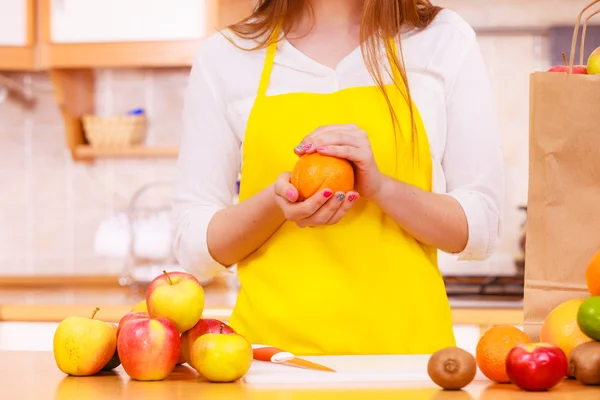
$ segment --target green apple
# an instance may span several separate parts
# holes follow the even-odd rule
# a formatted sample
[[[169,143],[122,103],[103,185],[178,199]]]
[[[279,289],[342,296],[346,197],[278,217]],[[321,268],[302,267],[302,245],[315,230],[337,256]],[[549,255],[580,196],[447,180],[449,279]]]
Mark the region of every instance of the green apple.
[[[89,376],[100,372],[109,362],[116,352],[117,338],[115,328],[108,323],[94,318],[99,309],[97,307],[90,318],[72,316],[64,319],[58,325],[53,338],[53,354],[58,368],[64,373],[75,376]]]
[[[588,74],[600,74],[600,47],[598,47],[591,53],[588,59],[587,68]]]
[[[237,333],[223,333],[223,324],[220,333],[208,333],[201,336],[193,342],[190,349],[191,365],[201,375],[211,382],[220,382],[222,383],[233,382],[243,377],[247,372],[252,364],[253,356],[252,346],[245,337]]]
[[[175,325],[180,333],[182,333],[194,327],[201,317],[204,309],[204,291],[202,286],[198,280],[191,274],[180,272],[174,272],[168,273],[164,270],[162,275],[155,278],[150,284],[147,290],[146,299],[149,314],[151,318],[166,318],[172,321]]]

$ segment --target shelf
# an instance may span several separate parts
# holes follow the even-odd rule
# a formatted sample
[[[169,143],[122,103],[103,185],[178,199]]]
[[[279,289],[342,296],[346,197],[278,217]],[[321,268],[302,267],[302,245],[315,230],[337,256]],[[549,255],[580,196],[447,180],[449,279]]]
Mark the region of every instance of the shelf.
[[[75,147],[75,155],[77,159],[110,158],[173,158],[178,156],[179,150],[177,146],[169,147],[135,146],[124,148],[98,148],[85,145]]]
[[[0,71],[5,70],[35,70],[35,51],[33,47],[24,47],[0,46]]]
[[[47,61],[51,68],[142,68],[146,67],[150,68],[171,67],[191,66],[197,49],[202,40],[191,40],[189,41],[161,42],[106,43],[49,44],[48,48]]]

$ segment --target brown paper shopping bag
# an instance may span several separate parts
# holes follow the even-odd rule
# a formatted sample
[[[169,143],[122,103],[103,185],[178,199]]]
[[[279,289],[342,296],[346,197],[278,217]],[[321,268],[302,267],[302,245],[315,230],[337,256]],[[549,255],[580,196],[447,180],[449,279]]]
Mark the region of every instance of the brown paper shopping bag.
[[[529,177],[526,239],[524,314],[524,330],[534,341],[538,340],[543,321],[554,307],[568,299],[589,297],[585,280],[587,266],[594,253],[600,249],[600,75],[573,74],[574,58],[582,17],[593,5],[600,6],[600,0],[595,0],[579,14],[573,34],[568,73],[542,72],[533,73],[530,78],[530,122]],[[579,64],[584,63],[582,50]]]

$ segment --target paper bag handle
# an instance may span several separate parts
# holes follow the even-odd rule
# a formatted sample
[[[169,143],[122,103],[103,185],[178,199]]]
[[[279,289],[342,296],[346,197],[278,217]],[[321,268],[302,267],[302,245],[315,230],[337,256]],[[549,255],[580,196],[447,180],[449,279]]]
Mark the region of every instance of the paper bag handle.
[[[582,65],[584,64],[584,55],[585,43],[587,31],[588,24],[589,22],[595,15],[600,14],[600,9],[599,9],[587,17],[585,21],[583,26],[581,38],[580,53],[580,60],[579,64]]]
[[[600,3],[600,0],[594,0],[581,11],[578,16],[573,35],[571,49],[569,64],[569,74],[572,74],[574,64],[575,52],[576,47],[578,38],[580,24],[584,13],[593,6]],[[595,12],[586,19],[584,29],[584,35],[587,30],[587,24],[592,17],[599,13]],[[583,53],[582,51],[580,56],[581,60],[580,64],[583,64]],[[582,38],[582,42],[586,39]]]

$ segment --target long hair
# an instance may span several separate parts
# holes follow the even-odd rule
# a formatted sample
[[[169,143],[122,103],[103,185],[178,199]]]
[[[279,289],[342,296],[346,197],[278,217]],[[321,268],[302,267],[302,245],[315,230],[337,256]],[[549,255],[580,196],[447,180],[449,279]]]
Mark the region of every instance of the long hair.
[[[396,43],[400,46],[398,53],[391,48],[390,39],[396,37],[402,27],[420,30],[426,28],[434,19],[441,9],[431,4],[430,0],[364,0],[362,12],[360,31],[360,39],[361,51],[368,70],[376,84],[384,95],[394,123],[398,121],[385,88],[382,62],[379,45],[383,42],[390,57],[390,62],[400,73],[405,88],[402,92],[406,98],[410,107],[411,113],[412,139],[415,144],[415,129],[412,102],[402,55],[402,49],[399,39]],[[274,30],[279,26],[284,37],[288,34],[307,10],[311,11],[310,6],[310,0],[258,0],[253,12],[249,17],[227,27],[239,37],[256,41],[257,45],[250,50],[264,48],[270,44]],[[398,82],[394,82],[395,86],[400,87]]]

